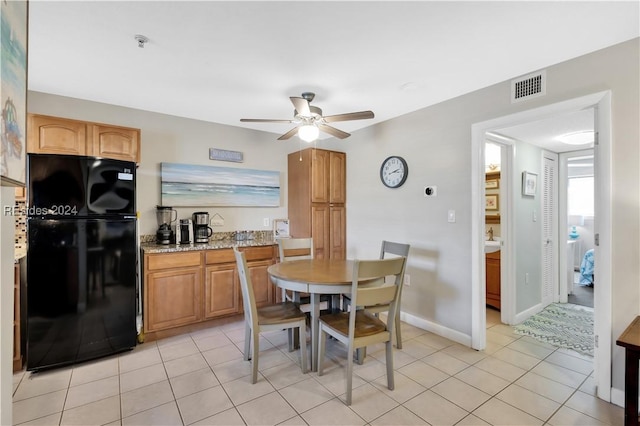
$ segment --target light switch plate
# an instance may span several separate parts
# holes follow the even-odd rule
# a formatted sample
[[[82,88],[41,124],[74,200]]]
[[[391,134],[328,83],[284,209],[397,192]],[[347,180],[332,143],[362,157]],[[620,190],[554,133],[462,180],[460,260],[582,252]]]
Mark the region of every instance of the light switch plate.
[[[456,214],[455,210],[449,210],[448,213],[448,222],[451,223],[455,223],[456,221]]]

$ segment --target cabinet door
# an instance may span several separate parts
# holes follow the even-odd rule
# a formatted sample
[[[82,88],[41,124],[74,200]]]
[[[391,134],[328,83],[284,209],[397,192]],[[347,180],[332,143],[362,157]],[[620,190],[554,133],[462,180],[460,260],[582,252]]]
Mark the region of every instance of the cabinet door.
[[[319,205],[315,205],[311,207],[312,231],[314,242],[314,257],[318,259],[329,259],[331,255],[330,252],[330,208],[328,204],[323,204]]]
[[[330,196],[329,201],[331,203],[340,203],[344,204],[346,201],[346,154],[342,152],[336,152],[330,151],[330,164],[329,187]]]
[[[90,132],[91,138],[87,148],[89,155],[135,162],[139,162],[139,154],[140,134],[139,130],[130,128],[94,124],[90,126]]]
[[[327,203],[330,199],[329,187],[330,181],[330,151],[314,149],[311,153],[311,203]]]
[[[201,292],[201,269],[197,267],[149,273],[147,277],[147,281],[145,300],[145,331],[155,331],[188,324],[199,321],[201,317],[201,307],[202,303]]]
[[[500,277],[500,251],[497,252],[486,254],[486,304],[499,309],[501,308],[501,295],[500,286],[501,282]]]
[[[330,229],[329,233],[330,257],[332,259],[345,259],[346,251],[346,211],[344,206],[332,206],[329,208],[330,214]]]
[[[235,264],[227,264],[223,265],[208,266],[206,269],[205,286],[205,319],[213,318],[224,315],[234,314],[240,312],[240,298],[239,283]]]
[[[275,303],[275,286],[272,284],[267,271],[268,267],[275,262],[268,260],[263,261],[249,262],[247,264],[252,283],[257,307],[271,305]]]
[[[27,153],[67,154],[72,155],[86,155],[86,123],[78,121],[39,115],[28,115],[28,121],[27,144]]]

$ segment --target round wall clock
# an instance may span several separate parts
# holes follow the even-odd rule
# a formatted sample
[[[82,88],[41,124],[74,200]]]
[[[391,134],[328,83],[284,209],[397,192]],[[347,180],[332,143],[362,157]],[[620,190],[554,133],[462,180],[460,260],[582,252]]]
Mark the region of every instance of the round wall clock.
[[[383,161],[380,170],[380,177],[383,184],[390,188],[398,188],[404,184],[408,176],[408,167],[406,162],[402,157],[396,156],[390,156]]]

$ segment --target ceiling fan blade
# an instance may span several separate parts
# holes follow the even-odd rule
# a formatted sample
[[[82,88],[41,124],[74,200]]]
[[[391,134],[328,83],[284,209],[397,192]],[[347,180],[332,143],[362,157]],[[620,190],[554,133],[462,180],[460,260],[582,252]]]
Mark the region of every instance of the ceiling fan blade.
[[[318,124],[317,126],[320,130],[340,139],[344,139],[350,136],[350,134],[346,132],[340,130],[334,127],[323,124]]]
[[[299,97],[290,97],[290,99],[296,111],[301,115],[305,117],[309,117],[311,116],[311,112],[309,107],[309,103],[306,99]]]
[[[374,113],[371,111],[361,111],[359,112],[347,113],[328,116],[324,116],[324,121],[330,123],[328,122],[348,121],[352,120],[369,119],[374,118]]]
[[[299,126],[292,129],[279,137],[278,140],[285,140],[289,139],[296,134],[297,134]]]
[[[242,122],[263,122],[282,123],[292,123],[293,121],[294,120],[278,119],[246,119],[244,118],[239,120]]]

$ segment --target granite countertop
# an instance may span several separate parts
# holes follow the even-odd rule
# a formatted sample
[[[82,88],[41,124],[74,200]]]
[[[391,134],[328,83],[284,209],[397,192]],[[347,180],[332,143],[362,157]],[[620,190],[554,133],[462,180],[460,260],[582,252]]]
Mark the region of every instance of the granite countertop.
[[[142,250],[145,254],[162,253],[166,253],[201,250],[221,249],[237,247],[254,247],[275,245],[276,244],[275,240],[271,239],[229,240],[218,240],[207,243],[181,244],[173,244],[165,245],[154,243],[141,243],[140,246]]]

